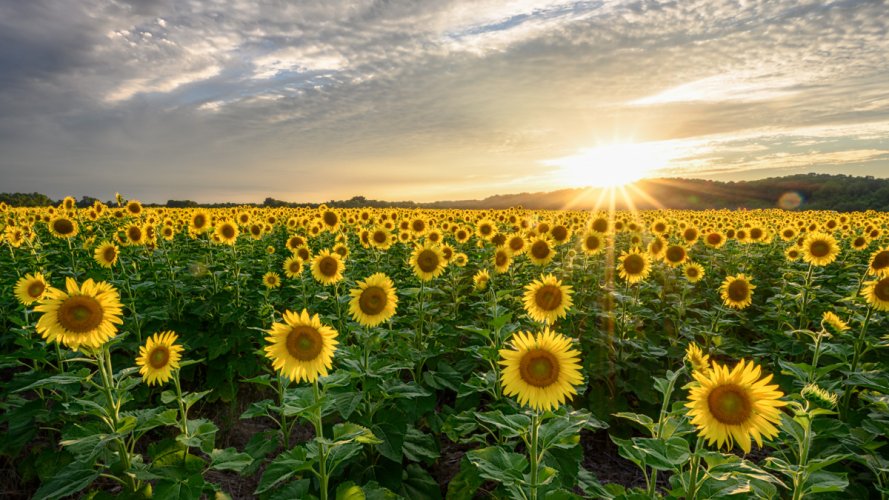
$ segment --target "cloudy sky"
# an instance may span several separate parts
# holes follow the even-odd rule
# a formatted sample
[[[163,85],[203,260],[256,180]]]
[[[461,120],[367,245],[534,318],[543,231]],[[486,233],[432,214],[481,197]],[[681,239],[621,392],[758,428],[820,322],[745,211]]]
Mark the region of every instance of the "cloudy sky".
[[[0,191],[40,191],[53,197],[90,195],[108,199],[117,191],[141,200],[260,201],[267,196],[294,201],[322,201],[364,195],[370,198],[428,200],[483,197],[489,194],[547,190],[611,179],[614,172],[726,179],[747,179],[812,171],[889,177],[889,1],[569,1],[477,0],[393,1],[0,0]]]

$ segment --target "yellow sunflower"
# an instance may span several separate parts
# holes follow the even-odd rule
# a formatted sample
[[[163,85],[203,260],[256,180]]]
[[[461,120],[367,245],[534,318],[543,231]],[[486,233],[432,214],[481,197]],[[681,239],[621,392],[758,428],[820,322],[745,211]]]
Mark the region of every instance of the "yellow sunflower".
[[[341,257],[338,253],[327,250],[322,250],[312,261],[312,274],[316,281],[324,285],[335,284],[343,279],[344,264]]]
[[[379,325],[393,316],[396,312],[398,300],[394,284],[390,278],[384,273],[377,273],[372,275],[365,280],[357,282],[358,288],[351,290],[350,294],[352,298],[349,306],[349,311],[355,321],[364,326],[371,327]]]
[[[684,263],[688,259],[688,254],[685,248],[680,245],[672,245],[667,247],[663,255],[664,262],[671,267],[676,267]]]
[[[555,256],[555,252],[548,241],[545,237],[539,236],[531,240],[528,245],[528,249],[526,253],[531,261],[533,263],[539,266],[543,266],[552,261]]]
[[[417,246],[412,253],[410,259],[410,263],[414,272],[421,281],[428,281],[440,275],[445,269],[446,262],[439,246],[425,243],[421,246]]]
[[[336,330],[321,323],[319,315],[311,316],[305,308],[300,314],[288,310],[283,315],[284,323],[274,323],[265,340],[271,344],[265,347],[266,357],[270,359],[274,369],[291,380],[298,382],[305,380],[312,383],[322,376],[326,376],[332,365],[332,360],[338,344]]]
[[[686,405],[691,421],[710,445],[716,443],[719,448],[727,444],[730,449],[736,441],[747,454],[751,449],[751,436],[761,448],[763,436],[770,439],[778,435],[777,425],[780,421],[780,408],[787,403],[779,399],[784,396],[777,385],[769,385],[772,375],[761,378],[761,368],[753,363],[748,363],[742,360],[731,370],[726,366],[714,362],[709,372],[696,371],[692,373],[694,379]]]
[[[516,395],[519,404],[538,410],[553,410],[566,401],[570,395],[576,394],[575,386],[581,384],[583,379],[580,369],[579,351],[571,348],[572,339],[546,328],[535,335],[529,332],[517,332],[511,339],[512,349],[503,349],[499,351],[501,358],[500,363],[503,367],[501,378],[504,394],[508,396]]]
[[[17,299],[24,305],[30,305],[42,299],[50,288],[47,283],[44,276],[39,273],[27,274],[19,279],[15,286],[14,292]]]
[[[283,269],[287,277],[292,279],[300,276],[303,270],[304,263],[302,259],[295,255],[293,255],[285,260],[283,264]]]
[[[756,286],[752,285],[750,278],[743,274],[737,274],[739,275],[726,277],[720,287],[720,293],[725,305],[737,309],[743,309],[751,305],[753,292]]]
[[[451,260],[456,266],[460,267],[464,267],[468,262],[468,256],[464,253],[456,253]]]
[[[875,280],[867,282],[861,291],[861,295],[863,295],[871,306],[880,311],[889,311],[889,277],[886,277],[879,280]]]
[[[512,258],[511,253],[506,246],[501,246],[496,248],[493,257],[493,263],[495,272],[499,274],[506,273],[509,269],[512,262]]]
[[[267,289],[271,289],[280,287],[281,285],[280,275],[275,272],[270,271],[265,273],[263,277],[263,284]]]
[[[526,251],[527,243],[526,239],[522,235],[518,234],[514,234],[507,239],[506,244],[510,251],[513,256],[520,255]]]
[[[490,280],[490,275],[487,269],[482,269],[477,272],[473,277],[473,281],[475,290],[482,291],[486,289],[488,284]]]
[[[696,283],[702,279],[705,275],[705,271],[702,265],[698,263],[692,262],[687,262],[683,267],[683,274],[687,280],[691,283]]]
[[[70,276],[66,281],[67,292],[51,288],[47,292],[43,303],[35,307],[35,311],[44,313],[39,319],[36,327],[41,336],[49,342],[60,342],[76,351],[82,345],[94,348],[99,347],[116,335],[117,329],[116,324],[121,324],[122,306],[117,290],[107,282],[95,282],[91,279],[86,280],[82,285],[78,285]]]
[[[648,256],[640,251],[637,247],[629,252],[624,251],[619,258],[619,263],[617,267],[621,278],[627,280],[631,285],[639,282],[646,278],[651,273],[651,267]]]
[[[605,245],[604,235],[594,231],[588,231],[581,236],[581,247],[584,253],[588,255],[594,255],[602,251]]]
[[[208,212],[202,209],[198,209],[192,213],[189,223],[189,231],[193,234],[201,234],[207,231],[210,226],[210,216]]]
[[[65,216],[60,216],[49,220],[48,227],[52,235],[59,238],[70,238],[75,236],[78,234],[79,230],[77,222]]]
[[[220,221],[216,226],[214,234],[219,238],[219,242],[228,245],[234,245],[239,234],[239,230],[236,224],[230,221]]]
[[[709,355],[705,353],[693,342],[688,345],[686,352],[685,360],[691,368],[693,372],[699,372],[708,373],[710,369],[710,360]]]
[[[802,256],[802,252],[799,246],[794,245],[787,248],[784,253],[787,260],[793,262],[797,261]]]
[[[176,333],[172,331],[156,333],[148,338],[145,345],[140,347],[136,363],[140,368],[139,373],[143,375],[143,379],[149,386],[166,383],[172,377],[172,371],[180,368],[181,354],[183,347],[174,343],[178,337]]]
[[[119,255],[119,250],[117,246],[107,241],[104,241],[99,244],[94,253],[94,259],[101,267],[110,268],[117,262]]]
[[[523,300],[525,310],[532,319],[536,321],[552,324],[558,319],[567,315],[567,310],[572,306],[572,287],[565,285],[553,275],[545,275],[526,286]]]
[[[391,232],[382,226],[378,226],[369,234],[368,239],[369,244],[375,248],[384,251],[389,249],[394,242],[394,238]]]
[[[822,317],[821,324],[823,328],[827,329],[827,326],[830,326],[833,331],[838,333],[849,330],[850,328],[847,323],[840,318],[833,312],[828,311],[823,313]]]
[[[883,277],[889,276],[889,247],[885,247],[877,250],[871,254],[868,269],[868,274]]]
[[[805,237],[802,247],[802,257],[805,262],[818,266],[824,266],[833,262],[839,253],[840,249],[834,237],[828,234],[820,232],[811,232]]]

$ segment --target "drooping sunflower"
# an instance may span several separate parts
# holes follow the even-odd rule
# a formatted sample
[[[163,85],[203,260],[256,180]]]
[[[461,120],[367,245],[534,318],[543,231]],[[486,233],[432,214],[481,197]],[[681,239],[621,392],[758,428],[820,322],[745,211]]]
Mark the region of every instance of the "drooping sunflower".
[[[475,290],[482,291],[486,289],[490,280],[490,274],[487,269],[482,269],[477,272],[473,277],[473,281]]]
[[[496,248],[493,257],[493,263],[495,272],[499,274],[506,273],[509,269],[512,262],[512,257],[511,253],[505,245]]]
[[[696,371],[691,374],[695,379],[689,393],[689,401],[686,405],[691,421],[710,445],[716,443],[719,448],[727,444],[730,449],[736,442],[747,454],[751,449],[751,436],[761,448],[763,436],[770,439],[778,435],[777,425],[780,421],[780,407],[787,404],[779,398],[784,395],[776,385],[769,385],[772,375],[761,378],[761,368],[753,363],[742,360],[731,370],[726,366],[714,362],[709,372]]]
[[[265,273],[262,279],[263,281],[263,285],[268,289],[272,289],[280,287],[281,285],[280,275],[277,272],[270,271]]]
[[[883,277],[889,276],[889,247],[882,248],[875,251],[871,254],[868,267],[868,274]]]
[[[295,255],[292,255],[285,260],[283,264],[283,269],[287,277],[292,279],[297,278],[300,276],[303,270],[304,263],[302,259]]]
[[[410,259],[410,263],[414,272],[421,281],[428,281],[440,275],[445,269],[446,262],[439,246],[428,243],[425,243],[421,246],[417,246],[412,253]]]
[[[702,265],[698,263],[692,262],[687,262],[683,267],[683,274],[688,282],[692,283],[696,283],[702,279],[705,275],[705,271]]]
[[[555,256],[555,251],[552,247],[548,239],[542,236],[538,236],[529,241],[527,254],[532,263],[539,266],[543,266],[552,261]]]
[[[846,331],[850,329],[847,323],[834,313],[830,311],[823,312],[821,323],[822,327],[826,329],[831,330],[835,333]],[[827,328],[829,325],[830,329]]]
[[[48,222],[48,227],[52,235],[58,238],[71,238],[77,235],[79,231],[78,225],[76,221],[63,215],[54,218]]]
[[[523,297],[524,307],[529,316],[536,321],[552,324],[558,319],[567,315],[567,310],[572,306],[572,287],[565,285],[552,274],[547,274],[525,286],[525,292]]]
[[[180,368],[181,353],[184,347],[175,343],[178,337],[176,333],[172,331],[156,333],[148,338],[145,345],[140,347],[136,363],[140,368],[139,373],[143,375],[143,380],[150,386],[157,384],[163,384],[170,380],[173,371]]]
[[[743,274],[739,274],[735,276],[729,276],[725,278],[720,287],[721,298],[726,306],[741,310],[751,305],[753,292],[756,286],[752,285],[750,278]]]
[[[35,311],[44,313],[39,319],[36,327],[41,336],[49,342],[60,342],[77,351],[81,345],[93,348],[98,348],[117,334],[116,324],[122,324],[122,306],[117,290],[108,282],[95,282],[88,278],[82,285],[78,285],[70,276],[66,281],[66,291],[49,288],[42,304],[35,307]]]
[[[556,409],[560,405],[571,395],[576,394],[576,386],[582,383],[583,379],[580,369],[579,351],[571,348],[571,339],[547,328],[535,334],[528,332],[517,332],[511,339],[512,348],[499,350],[501,358],[500,363],[503,367],[501,378],[504,394],[508,396],[516,396],[519,404],[543,411]]]
[[[324,285],[335,284],[343,279],[343,273],[345,266],[339,253],[328,250],[322,250],[312,261],[312,274],[316,281]]]
[[[686,352],[685,360],[693,372],[698,372],[698,371],[706,373],[710,371],[710,360],[709,355],[705,353],[693,342],[688,345]]]
[[[628,252],[624,251],[619,258],[619,263],[617,267],[621,278],[627,280],[631,285],[639,282],[646,278],[651,273],[651,267],[649,259],[647,255],[641,252],[637,247]]]
[[[94,259],[101,267],[110,268],[117,262],[119,255],[119,250],[117,246],[107,241],[104,241],[99,244],[94,253]]]
[[[268,332],[269,336],[265,340],[271,344],[265,347],[266,357],[272,361],[273,368],[292,381],[299,382],[303,380],[314,382],[321,376],[326,376],[332,365],[332,359],[337,348],[337,331],[330,327],[322,324],[319,315],[311,316],[305,308],[300,314],[287,310],[283,315],[284,323],[275,323]]]
[[[14,293],[19,302],[26,306],[42,299],[50,288],[42,274],[38,272],[31,274],[27,274],[19,279],[15,286]]]
[[[868,303],[874,308],[881,311],[889,311],[889,277],[884,277],[884,278],[867,282],[861,291],[861,295],[865,297]]]
[[[834,237],[828,234],[821,232],[813,232],[807,234],[803,242],[802,249],[802,257],[805,262],[818,266],[824,266],[833,262],[839,253],[840,249]]]
[[[221,244],[234,245],[240,232],[237,225],[231,221],[225,220],[217,223],[214,234],[218,237]]]
[[[349,306],[349,311],[354,320],[364,326],[371,327],[379,325],[393,316],[396,312],[398,300],[394,283],[385,273],[377,273],[370,276],[366,280],[357,282],[358,288],[351,290],[350,294],[352,298]]]

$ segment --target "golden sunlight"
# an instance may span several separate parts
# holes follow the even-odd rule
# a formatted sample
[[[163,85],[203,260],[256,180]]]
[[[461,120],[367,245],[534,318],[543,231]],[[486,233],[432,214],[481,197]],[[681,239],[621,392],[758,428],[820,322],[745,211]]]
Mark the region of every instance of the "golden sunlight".
[[[562,183],[576,187],[614,187],[629,184],[648,176],[654,171],[666,167],[669,161],[679,154],[666,140],[662,142],[604,144],[593,148],[583,150],[577,155],[549,160],[545,160],[543,164],[559,167],[555,174]]]

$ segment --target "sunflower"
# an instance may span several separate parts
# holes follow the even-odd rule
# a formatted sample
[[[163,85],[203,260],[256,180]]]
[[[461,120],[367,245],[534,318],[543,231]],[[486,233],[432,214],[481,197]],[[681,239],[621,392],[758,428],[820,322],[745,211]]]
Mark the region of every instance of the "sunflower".
[[[877,250],[871,254],[868,269],[868,274],[882,277],[889,276],[889,247],[885,247]]]
[[[726,236],[718,231],[710,231],[705,235],[704,240],[705,244],[710,247],[717,249],[721,248],[725,244],[726,240]]]
[[[318,282],[324,285],[335,284],[343,279],[344,264],[341,255],[335,252],[328,250],[322,250],[312,261],[312,275]]]
[[[720,293],[725,305],[737,309],[743,309],[751,305],[753,292],[756,286],[752,285],[750,278],[743,274],[737,274],[739,275],[726,277],[720,287]]]
[[[284,261],[283,268],[284,272],[287,277],[292,279],[297,278],[301,275],[303,268],[304,263],[302,259],[295,255],[289,257]]]
[[[82,344],[94,348],[98,348],[113,337],[117,331],[115,324],[121,324],[122,306],[117,290],[107,282],[95,282],[88,278],[82,285],[78,285],[70,276],[66,281],[67,292],[51,288],[47,292],[43,303],[35,307],[35,311],[44,313],[40,318],[36,326],[38,333],[49,342],[60,342],[77,351]]]
[[[444,271],[445,265],[445,261],[443,255],[439,246],[425,243],[421,246],[416,246],[409,260],[414,272],[421,281],[428,281],[438,276]]]
[[[833,262],[839,253],[840,249],[834,237],[828,234],[820,232],[811,232],[805,237],[802,248],[802,257],[805,262],[818,266],[824,266]]]
[[[624,251],[619,258],[619,263],[617,267],[621,278],[627,280],[631,285],[641,281],[647,277],[651,271],[651,266],[647,255],[641,252],[637,247],[629,252]]]
[[[672,245],[667,247],[663,254],[664,262],[671,267],[676,267],[684,263],[688,259],[688,254],[685,248],[680,245]]]
[[[539,266],[544,266],[553,260],[555,253],[546,237],[539,236],[534,238],[529,242],[527,254],[530,260],[535,264]]]
[[[60,238],[70,238],[75,236],[78,234],[79,230],[77,222],[65,216],[58,216],[49,221],[48,227],[53,236]]]
[[[581,247],[585,254],[590,255],[594,255],[602,251],[605,243],[604,236],[600,233],[593,231],[588,231],[581,236]]]
[[[506,246],[501,246],[496,248],[493,257],[493,263],[495,272],[499,274],[506,273],[509,269],[512,262],[512,258],[511,253]]]
[[[201,234],[207,231],[210,225],[210,217],[207,211],[200,209],[193,212],[192,213],[189,223],[189,231],[193,234]]]
[[[886,277],[879,280],[870,281],[866,283],[861,292],[869,304],[876,309],[882,311],[889,311],[889,277]]]
[[[552,324],[558,319],[567,315],[567,310],[572,306],[572,287],[565,285],[553,275],[545,275],[526,286],[523,300],[525,310],[533,320]]]
[[[799,246],[794,245],[787,248],[784,253],[787,260],[793,262],[797,261],[802,256],[802,252]]]
[[[137,216],[141,214],[143,210],[142,204],[137,200],[132,200],[127,203],[125,208],[130,215]]]
[[[464,253],[460,252],[455,254],[451,261],[458,267],[464,267],[468,262],[468,256]]]
[[[280,275],[275,272],[269,271],[262,276],[263,284],[267,289],[271,289],[280,287],[281,285]]]
[[[394,239],[391,232],[382,226],[378,226],[369,234],[368,239],[369,244],[375,248],[384,251],[389,249],[393,243]]]
[[[535,335],[529,332],[516,332],[511,341],[512,349],[503,349],[499,351],[501,358],[500,363],[503,367],[501,378],[504,394],[508,396],[516,395],[519,403],[537,410],[554,410],[571,395],[576,393],[575,387],[583,382],[579,361],[579,351],[571,348],[571,339],[546,328]]]
[[[355,321],[366,327],[377,326],[392,317],[396,312],[398,300],[393,282],[385,273],[377,273],[372,275],[365,280],[356,282],[359,287],[350,291],[352,297],[349,307],[349,311]]]
[[[291,380],[298,382],[305,380],[313,383],[320,376],[326,376],[332,365],[332,359],[338,343],[336,330],[321,323],[319,315],[310,316],[306,309],[298,314],[288,310],[283,315],[284,323],[275,323],[269,331],[269,336],[265,340],[271,344],[265,347],[266,357],[272,361],[273,368]]]
[[[112,243],[104,241],[99,244],[94,253],[94,259],[99,265],[106,268],[110,268],[117,262],[119,255],[119,250],[117,246]]]
[[[227,221],[220,221],[216,226],[214,234],[219,237],[219,242],[228,245],[234,245],[239,234],[239,230],[235,222]]]
[[[702,265],[698,263],[693,262],[689,262],[684,265],[682,270],[685,277],[688,282],[692,283],[696,283],[702,279],[705,275],[705,271]]]
[[[482,269],[477,272],[473,277],[473,281],[475,290],[482,291],[486,289],[490,280],[490,275],[487,269]]]
[[[140,346],[139,355],[136,360],[136,364],[141,367],[139,373],[143,375],[143,379],[150,387],[156,383],[164,384],[171,378],[173,370],[178,370],[180,366],[181,353],[184,348],[180,345],[176,345],[177,334],[171,330],[166,332],[156,333],[148,338],[144,346]]]
[[[840,318],[833,312],[828,311],[823,313],[821,323],[823,329],[824,327],[827,331],[827,326],[830,326],[833,331],[838,333],[849,330],[850,328],[847,323]]]
[[[693,342],[688,345],[686,352],[685,360],[693,372],[697,372],[708,373],[710,369],[710,360],[709,355],[706,354]]]
[[[50,288],[47,283],[44,276],[40,272],[32,274],[27,274],[19,279],[16,284],[14,292],[17,299],[24,305],[30,305],[42,299]]]
[[[519,255],[525,252],[527,243],[526,239],[522,235],[518,234],[514,234],[507,239],[506,244],[510,251],[513,256]]]
[[[726,366],[714,362],[709,372],[693,371],[694,379],[686,405],[691,421],[710,445],[716,443],[720,448],[726,443],[730,449],[736,441],[747,454],[751,448],[751,436],[761,448],[763,436],[769,439],[776,437],[778,433],[777,425],[780,420],[780,408],[787,403],[779,399],[784,396],[777,385],[769,385],[772,375],[760,379],[761,367],[743,360],[731,370]]]

